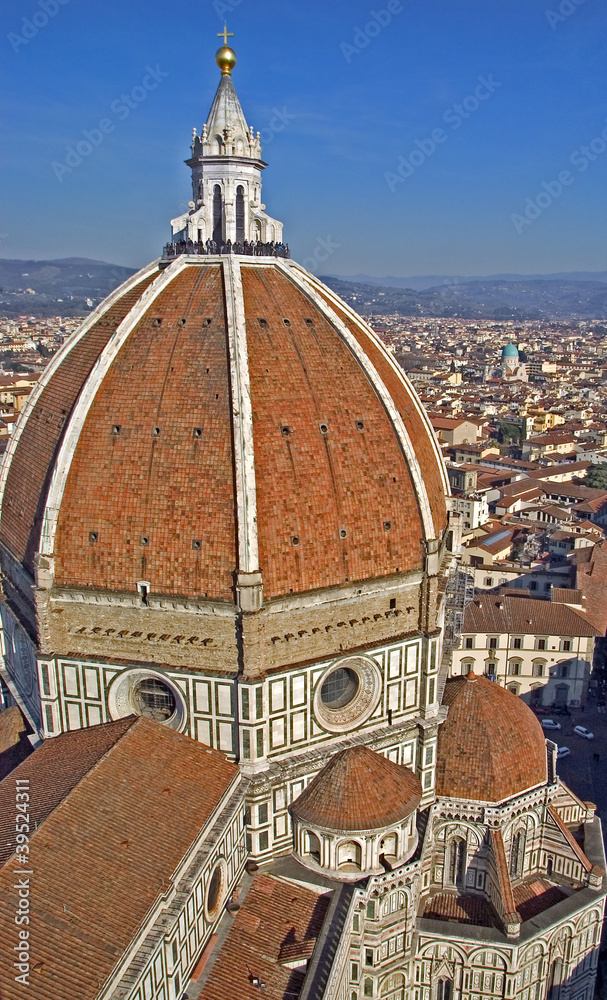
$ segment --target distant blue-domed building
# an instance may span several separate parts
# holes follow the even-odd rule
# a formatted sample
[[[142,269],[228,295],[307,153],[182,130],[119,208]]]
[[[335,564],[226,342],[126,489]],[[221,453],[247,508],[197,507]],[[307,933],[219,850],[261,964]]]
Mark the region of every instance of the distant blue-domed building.
[[[526,367],[520,356],[519,350],[516,344],[512,342],[508,342],[504,347],[502,351],[501,360],[502,378],[507,381],[527,381],[527,376]]]

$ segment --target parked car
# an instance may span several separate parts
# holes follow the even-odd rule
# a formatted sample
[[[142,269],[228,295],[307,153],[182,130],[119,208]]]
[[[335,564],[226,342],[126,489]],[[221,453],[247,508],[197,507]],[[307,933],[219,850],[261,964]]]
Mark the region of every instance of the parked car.
[[[546,718],[541,720],[541,724],[544,729],[553,730],[561,730],[561,724],[557,722],[550,718]]]
[[[557,754],[557,758],[560,759],[569,755],[571,751],[567,746],[558,747]]]
[[[575,734],[588,740],[594,739],[594,734],[586,729],[585,727],[581,726],[576,726],[573,730]]]

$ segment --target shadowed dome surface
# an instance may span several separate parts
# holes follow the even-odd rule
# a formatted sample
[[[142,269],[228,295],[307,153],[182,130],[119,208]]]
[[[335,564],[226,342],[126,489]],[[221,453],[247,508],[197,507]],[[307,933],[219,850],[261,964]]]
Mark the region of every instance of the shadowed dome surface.
[[[422,791],[420,781],[412,771],[365,747],[352,747],[335,754],[291,806],[291,812],[299,821],[329,831],[357,831],[378,830],[400,822],[412,813],[420,802]]]
[[[37,552],[45,556],[55,587],[137,592],[137,581],[147,581],[151,593],[233,602],[236,572],[261,572],[265,598],[421,569],[426,539],[442,537],[447,518],[444,495],[448,488],[436,442],[413,388],[366,324],[333,293],[294,262],[268,258],[182,257],[165,266],[155,262],[125,283],[95,310],[43,373],[11,441],[3,469],[0,544],[33,575]]]
[[[534,714],[522,700],[487,678],[472,673],[446,681],[443,702],[450,707],[447,718],[439,730],[437,752],[436,795],[479,801],[499,802],[545,782],[547,778],[547,764],[545,738],[542,728]]]

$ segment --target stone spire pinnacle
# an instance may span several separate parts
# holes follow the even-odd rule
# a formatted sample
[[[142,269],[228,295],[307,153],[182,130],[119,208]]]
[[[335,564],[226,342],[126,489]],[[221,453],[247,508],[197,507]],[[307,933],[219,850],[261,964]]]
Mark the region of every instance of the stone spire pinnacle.
[[[222,74],[209,114],[200,134],[193,130],[190,158],[186,162],[192,171],[192,200],[189,204],[190,211],[172,221],[172,238],[206,243],[209,239],[219,246],[225,243],[264,242],[282,242],[282,223],[266,215],[261,199],[261,172],[266,166],[261,157],[260,136],[248,125],[232,81],[231,73],[236,63],[236,54],[227,44],[227,38],[232,37],[225,26],[219,36],[226,42],[216,53],[216,61]]]

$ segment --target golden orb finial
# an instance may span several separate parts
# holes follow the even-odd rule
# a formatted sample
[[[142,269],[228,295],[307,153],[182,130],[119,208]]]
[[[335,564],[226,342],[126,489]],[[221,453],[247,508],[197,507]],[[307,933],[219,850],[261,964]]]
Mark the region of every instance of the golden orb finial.
[[[224,30],[218,36],[224,38],[224,45],[216,52],[216,61],[223,75],[230,75],[232,70],[236,64],[237,58],[233,49],[228,46],[227,41],[228,37],[233,37],[233,33],[227,32],[227,25],[224,25]]]

